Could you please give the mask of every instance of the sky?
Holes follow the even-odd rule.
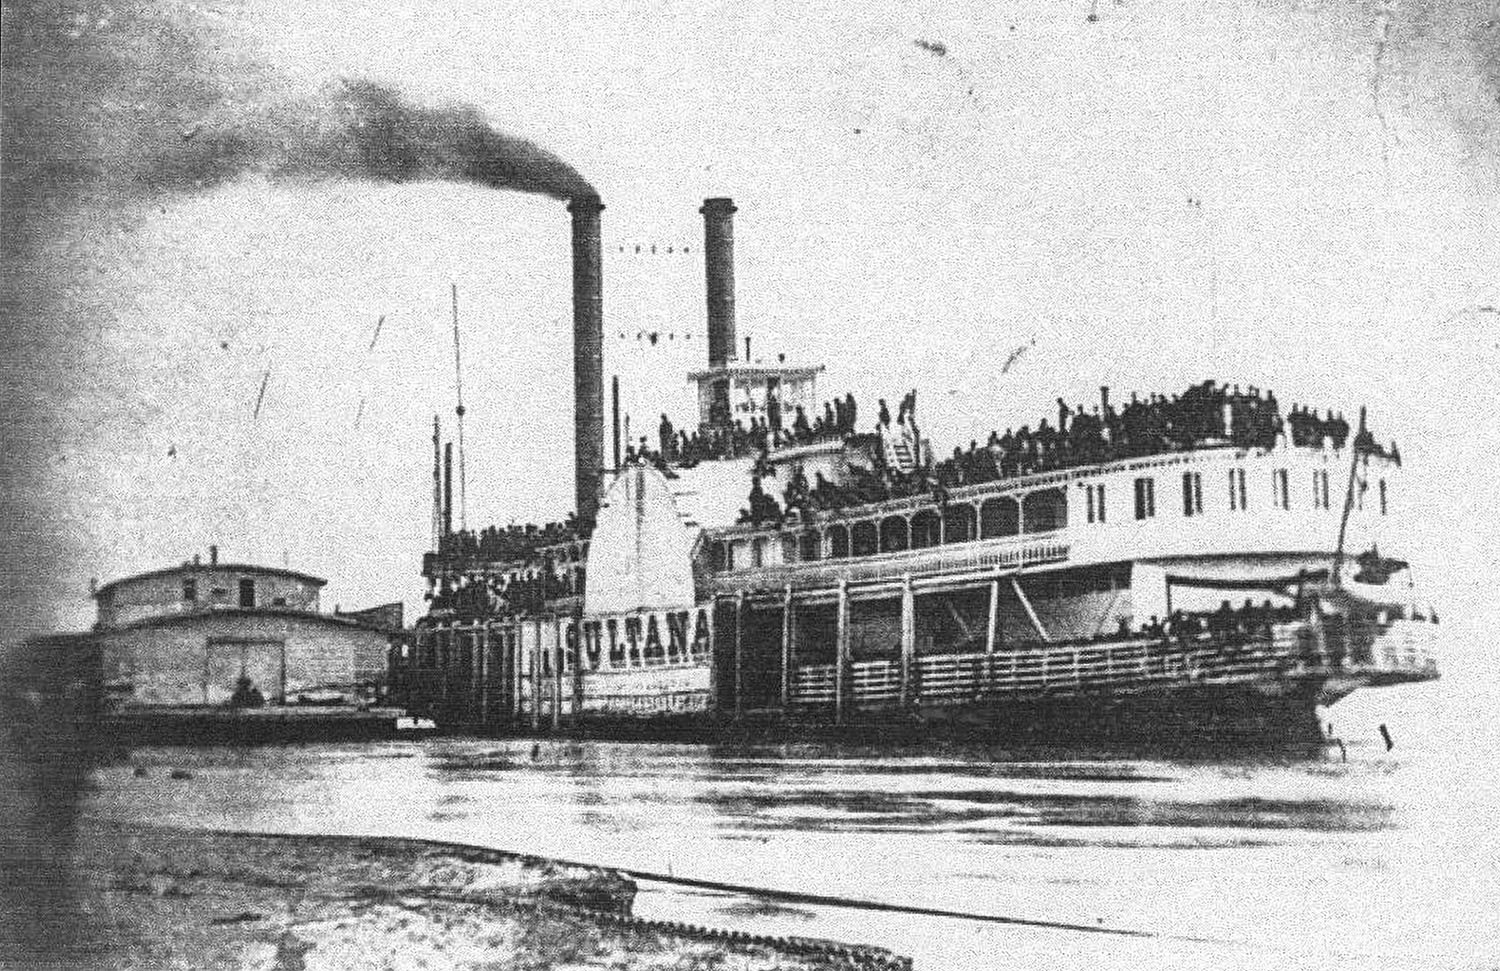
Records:
[[[329,578],[325,607],[421,601],[420,557],[430,542],[432,415],[452,434],[454,383],[450,287],[457,285],[463,344],[468,524],[560,520],[572,502],[569,218],[558,196],[585,180],[603,197],[606,375],[619,375],[634,428],[651,433],[662,410],[681,424],[693,414],[684,374],[705,362],[701,200],[735,198],[738,323],[756,355],[825,364],[824,395],[852,390],[865,406],[917,386],[923,423],[939,449],[1049,414],[1055,400],[1178,390],[1210,376],[1351,414],[1367,402],[1377,436],[1397,439],[1422,500],[1410,558],[1460,631],[1493,630],[1487,585],[1500,535],[1500,433],[1492,416],[1500,340],[1500,19],[1495,2],[1296,0],[1132,3],[1038,0],[962,3],[480,3],[367,5],[346,0],[6,4],[5,305],[5,639],[91,623],[88,584],[180,562],[216,542],[224,559],[289,566]],[[426,140],[454,126],[489,125],[543,174],[514,192],[464,161],[465,140]],[[414,141],[392,145],[388,126],[414,125]]]

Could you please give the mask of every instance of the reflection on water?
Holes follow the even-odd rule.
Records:
[[[1453,788],[1464,776],[1445,749],[1387,754],[1375,745],[1352,745],[1348,764],[1317,753],[1216,761],[1142,753],[1055,752],[1030,756],[948,747],[881,750],[813,745],[730,750],[705,746],[431,739],[423,742],[237,750],[148,749],[100,772],[91,811],[107,817],[206,827],[408,835],[486,844],[662,874],[932,908],[1147,932],[1141,939],[809,905],[646,882],[637,904],[645,915],[781,934],[813,934],[881,944],[918,957],[920,967],[1265,967],[1481,967],[1496,944],[1486,901],[1498,895],[1493,818]],[[172,768],[189,768],[192,779],[171,779]]]

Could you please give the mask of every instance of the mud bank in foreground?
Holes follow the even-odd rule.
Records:
[[[348,837],[251,835],[85,824],[77,842],[79,888],[90,941],[80,963],[111,969],[215,969],[295,971],[395,968],[460,969],[526,968],[695,969],[910,969],[910,962],[882,950],[803,939],[769,939],[631,918],[635,884],[612,871],[487,850],[409,840]]]

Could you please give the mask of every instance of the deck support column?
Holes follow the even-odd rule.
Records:
[[[912,578],[908,573],[903,579],[901,597],[900,672],[900,700],[903,708],[913,705],[919,700],[914,694],[915,654],[915,602]]]
[[[792,666],[794,662],[794,650],[793,641],[796,633],[795,618],[795,602],[792,584],[787,584],[784,591],[783,610],[780,693],[779,699],[781,708],[784,714],[789,707],[792,679]]]
[[[531,726],[534,732],[541,728],[540,718],[542,687],[542,667],[541,663],[542,651],[541,645],[542,623],[539,617],[533,623],[533,638],[530,651],[531,659],[531,679],[532,683],[531,702]]]
[[[850,652],[850,603],[847,579],[841,578],[838,585],[837,604],[837,627],[835,673],[835,724],[845,725],[846,717]]]
[[[562,692],[563,686],[563,648],[562,621],[560,617],[554,617],[553,673],[551,725],[554,732],[560,730],[561,726]]]
[[[988,693],[993,687],[994,655],[997,647],[999,610],[1000,582],[997,576],[989,582],[989,605],[985,647],[984,678],[984,692]]]
[[[743,672],[745,629],[745,616],[747,597],[745,591],[741,590],[737,594],[735,604],[734,681],[734,716],[737,721],[743,716]]]
[[[488,729],[490,717],[490,693],[489,678],[490,674],[488,625],[481,625],[476,635],[476,668],[478,720],[480,729]]]

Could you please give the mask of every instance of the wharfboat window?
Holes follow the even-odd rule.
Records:
[[[1189,516],[1203,514],[1201,473],[1187,472],[1182,475],[1183,501],[1184,515]]]
[[[1087,512],[1088,522],[1092,523],[1096,522],[1101,523],[1107,522],[1105,496],[1105,487],[1104,483],[1085,485],[1087,504]]]
[[[243,578],[239,580],[239,606],[242,608],[252,608],[256,605],[255,588],[255,579]]]
[[[1135,516],[1136,520],[1144,520],[1155,516],[1154,487],[1154,479],[1150,477],[1139,477],[1134,480],[1134,496]]]
[[[1244,469],[1232,469],[1228,471],[1229,495],[1229,508],[1233,511],[1242,511],[1248,508],[1247,501],[1246,482]]]

